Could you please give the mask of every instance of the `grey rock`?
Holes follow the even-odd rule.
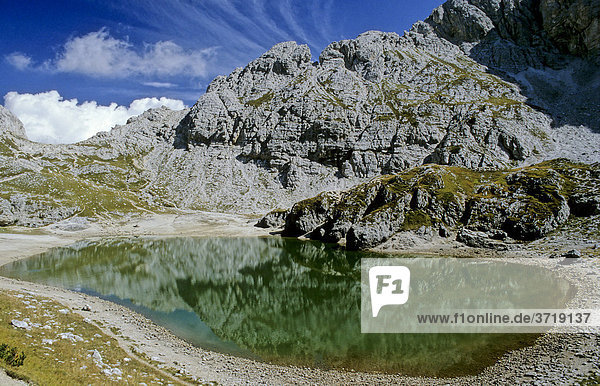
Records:
[[[8,110],[4,107],[0,105],[0,134],[7,133],[15,137],[22,139],[27,139],[26,134],[24,126],[18,118]],[[6,141],[6,138],[3,140]]]
[[[76,207],[62,206],[57,203],[52,203],[48,204],[37,200],[29,194],[16,194],[11,196],[8,200],[0,198],[0,226],[10,226],[14,225],[30,227],[39,227],[55,223],[72,216],[80,209]]]
[[[490,239],[486,233],[477,231],[470,230],[466,228],[462,228],[457,232],[456,240],[463,243],[468,246],[476,248],[493,248],[496,244]]]
[[[493,22],[485,12],[476,6],[464,0],[451,0],[446,2],[434,10],[427,20],[435,27],[437,32],[442,36],[449,37],[458,42],[474,42],[483,39],[495,27]]]
[[[260,219],[255,225],[256,227],[265,228],[280,228],[284,227],[286,218],[287,214],[288,216],[288,211],[283,209],[279,209],[272,211],[267,214]]]
[[[444,237],[445,238],[450,237],[451,234],[448,228],[442,224],[439,227],[438,233],[440,237]]]
[[[14,319],[12,320],[11,321],[11,325],[18,328],[28,329],[30,328],[29,324],[25,321],[23,321]]]
[[[283,184],[294,189],[303,178],[303,173],[313,163],[335,168],[342,177],[370,177],[383,173],[396,172],[425,161],[473,167],[506,165],[512,160],[523,160],[532,155],[534,149],[544,149],[549,145],[538,137],[540,115],[526,106],[516,87],[487,74],[485,69],[469,59],[456,47],[438,38],[431,29],[414,29],[405,36],[374,31],[362,34],[356,39],[332,43],[322,52],[317,65],[310,64],[308,49],[290,42],[278,45],[243,69],[238,69],[228,76],[215,79],[184,120],[190,146],[212,146],[219,144],[240,147],[242,159],[262,161],[280,171]],[[515,102],[510,113],[494,102],[503,97]],[[457,157],[444,155],[456,147],[464,149]],[[456,69],[468,67],[468,77]],[[288,63],[284,72],[277,63]],[[435,47],[434,58],[428,50]]]
[[[492,41],[498,43],[498,39],[526,48],[542,48],[551,53],[553,49],[573,55],[597,54],[600,47],[600,34],[598,25],[600,6],[597,2],[582,0],[544,0],[540,1],[528,0],[451,0],[438,7],[426,21],[432,25],[440,36],[460,44],[464,42],[485,43]]]
[[[540,10],[542,17],[542,23],[544,31],[548,34],[549,38],[563,51],[576,55],[597,54],[600,50],[600,20],[597,15],[600,15],[600,4],[595,1],[575,0],[577,1],[555,0],[544,0],[540,2]]]
[[[499,240],[501,241],[506,240],[507,236],[508,237],[507,233],[501,230],[496,230],[488,233],[488,237],[495,240]]]
[[[560,265],[569,265],[574,264],[581,263],[581,260],[577,258],[571,257],[566,257],[557,263]]]
[[[352,225],[347,234],[346,239],[346,245],[347,249],[352,250],[363,249],[376,246],[382,243],[400,230],[405,220],[403,208],[393,205],[388,205],[371,213]]]
[[[8,226],[16,224],[18,220],[12,212],[12,206],[9,201],[2,198],[0,198],[0,226]]]
[[[369,223],[377,220],[369,219],[370,214],[380,209],[387,203],[391,201],[398,201],[398,197],[394,193],[387,190],[381,180],[376,179],[368,183],[360,185],[355,188],[341,194],[338,201],[328,215],[325,221],[318,228],[311,232],[310,237],[327,242],[336,243],[344,240],[347,234],[354,225],[362,219]],[[406,206],[411,197],[405,196],[402,203],[397,203],[402,206]],[[352,233],[357,237],[360,232],[357,227]],[[382,235],[377,239],[384,240],[387,236]],[[350,241],[351,246],[354,241]]]
[[[587,217],[588,216],[600,214],[600,194],[596,194],[595,192],[586,192],[588,193],[579,194],[571,196],[569,200],[569,206],[574,215]]]
[[[284,235],[289,236],[297,236],[304,235],[314,230],[324,223],[332,213],[334,207],[339,201],[340,197],[337,192],[324,192],[313,199],[309,199],[298,202],[291,208],[289,213],[286,217]]]
[[[86,218],[76,216],[71,218],[58,222],[51,227],[58,229],[62,231],[73,232],[81,231],[90,228],[89,220]]]
[[[563,254],[563,257],[568,258],[579,258],[581,257],[581,253],[580,251],[576,249],[572,249]]]

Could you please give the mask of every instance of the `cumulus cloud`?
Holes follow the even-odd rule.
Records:
[[[19,70],[24,70],[30,68],[32,64],[32,58],[20,52],[15,52],[5,56],[5,60],[10,64]]]
[[[16,92],[9,92],[4,96],[5,107],[14,113],[23,123],[29,139],[40,142],[49,143],[72,143],[86,139],[101,131],[106,131],[118,124],[125,124],[128,118],[140,114],[150,108],[165,106],[174,110],[179,110],[185,107],[182,101],[163,97],[159,98],[146,98],[134,100],[128,107],[112,103],[107,106],[99,105],[94,101],[86,101],[80,104],[77,99],[65,100],[56,90],[46,92],[35,94],[20,94]]]
[[[112,37],[105,28],[82,36],[73,37],[64,44],[61,50],[54,59],[45,62],[37,67],[46,70],[68,73],[77,73],[95,77],[120,78],[139,75],[146,76],[178,76],[201,77],[207,75],[207,64],[214,53],[214,49],[194,50],[186,50],[172,41],[161,41],[139,47],[135,47],[127,41]],[[31,58],[18,52],[6,56],[6,60],[16,68],[24,69],[32,66]]]

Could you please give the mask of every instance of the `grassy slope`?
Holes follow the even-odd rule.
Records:
[[[116,340],[105,333],[92,322],[72,312],[59,303],[29,293],[0,292],[0,343],[5,343],[24,352],[26,356],[22,366],[11,366],[0,360],[0,366],[4,367],[10,375],[42,385],[61,385],[67,382],[73,384],[133,384],[180,383],[178,380],[128,354],[121,348]],[[11,323],[12,319],[26,320],[31,327],[27,329],[14,327]],[[77,337],[72,339],[61,338],[60,334],[71,333]],[[101,356],[101,362],[91,357],[95,349]]]
[[[135,167],[133,158],[122,156],[104,159],[91,155],[75,155],[58,151],[56,155],[42,155],[19,151],[8,139],[0,143],[0,197],[8,200],[19,195],[25,195],[27,203],[35,203],[52,208],[68,207],[76,209],[78,216],[99,217],[121,215],[125,213],[155,211],[160,209],[142,200],[138,194],[146,182],[140,176],[141,172]]]

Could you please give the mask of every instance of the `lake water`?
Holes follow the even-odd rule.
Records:
[[[96,295],[127,306],[169,329],[182,338],[200,347],[269,362],[324,368],[340,368],[368,371],[398,372],[410,375],[447,376],[474,374],[493,363],[504,353],[510,350],[532,344],[535,335],[513,334],[360,334],[360,269],[355,268],[361,257],[383,257],[372,253],[347,252],[319,243],[271,237],[267,238],[124,238],[82,242],[0,267],[0,275],[67,288]],[[561,307],[569,298],[569,285],[545,269],[523,266],[523,282],[534,280],[547,284],[547,305]],[[502,265],[497,265],[501,275]]]

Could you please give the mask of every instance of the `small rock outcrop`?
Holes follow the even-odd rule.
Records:
[[[523,168],[504,171],[478,172],[462,168],[433,165],[425,165],[400,174],[380,177],[344,192],[326,193],[297,203],[290,210],[286,218],[283,234],[291,236],[303,235],[310,238],[324,241],[345,243],[348,249],[362,249],[374,247],[386,241],[393,235],[402,231],[416,231],[422,228],[431,228],[447,235],[450,228],[458,230],[457,240],[472,246],[493,247],[497,244],[494,240],[512,239],[525,241],[538,239],[565,223],[571,214],[572,197],[579,190],[593,190],[599,181],[597,174],[600,170],[600,165],[573,164],[565,160],[555,160]],[[592,211],[585,212],[578,209],[577,215],[593,215]]]

